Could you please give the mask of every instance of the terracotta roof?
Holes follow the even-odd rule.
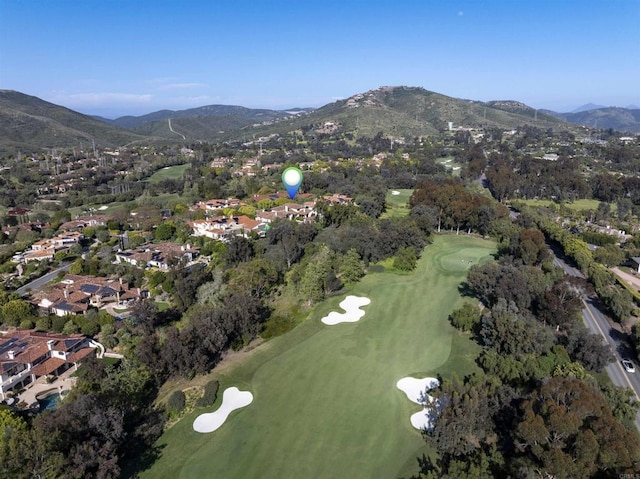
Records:
[[[16,361],[25,364],[33,362],[40,357],[46,354],[48,350],[48,346],[45,340],[44,342],[39,342],[35,344],[27,349],[21,352],[15,356]]]
[[[31,370],[33,375],[40,376],[50,374],[56,370],[61,366],[67,362],[59,358],[51,357],[46,360]]]
[[[96,351],[92,348],[88,347],[79,350],[73,353],[67,358],[67,362],[71,363],[75,363],[80,361],[95,352]]]

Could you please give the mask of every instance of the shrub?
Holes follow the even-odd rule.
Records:
[[[466,302],[462,307],[452,312],[449,317],[451,324],[458,329],[464,331],[469,331],[476,327],[480,323],[481,317],[481,313],[478,307]]]
[[[20,322],[20,328],[25,329],[30,329],[34,328],[34,322],[30,319],[25,319]]]
[[[186,398],[184,392],[180,390],[175,391],[169,396],[167,404],[170,409],[178,413],[184,409],[186,402]]]
[[[202,397],[197,400],[196,405],[199,407],[205,407],[212,406],[215,402],[217,398],[217,393],[219,389],[219,382],[216,380],[214,380],[209,382],[205,385],[204,390]]]
[[[401,271],[408,272],[414,270],[417,264],[417,258],[414,247],[404,247],[399,249],[394,259],[393,267]]]

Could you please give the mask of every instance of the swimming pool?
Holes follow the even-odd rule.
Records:
[[[50,394],[44,397],[38,399],[40,406],[40,411],[51,410],[55,409],[57,407],[60,400],[60,394],[56,392],[57,393]]]

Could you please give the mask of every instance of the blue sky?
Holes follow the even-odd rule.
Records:
[[[607,106],[640,106],[640,0],[487,0],[465,1],[437,0],[352,1],[272,0],[0,0],[0,88],[17,90],[79,111],[113,117],[128,114],[138,115],[162,109],[181,109],[212,104],[230,104],[256,108],[316,107],[384,85],[418,86],[454,97],[478,100],[517,100],[537,108],[568,111],[589,102]]]

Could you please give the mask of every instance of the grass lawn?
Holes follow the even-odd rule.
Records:
[[[599,200],[591,199],[582,199],[571,202],[562,202],[562,206],[574,211],[593,210],[597,210],[599,205],[601,202]],[[529,200],[516,200],[531,207],[546,207],[559,208],[560,205],[552,200],[536,199]],[[610,204],[612,211],[617,210],[617,206],[614,202]]]
[[[397,380],[410,375],[418,377],[456,374],[461,377],[477,368],[473,362],[478,350],[474,343],[451,327],[447,319],[450,312],[462,304],[458,288],[471,264],[486,260],[494,250],[493,243],[468,236],[439,236],[425,251],[414,274],[400,275],[384,272],[368,274],[353,290],[352,294],[369,297],[372,304],[363,307],[367,314],[358,322],[326,327],[319,319],[336,308],[344,296],[329,299],[316,307],[305,322],[290,332],[259,345],[252,351],[222,364],[211,374],[222,382],[218,402],[214,407],[194,412],[168,430],[159,441],[160,457],[153,466],[142,474],[142,478],[373,478],[392,478],[417,472],[416,457],[428,451],[420,433],[409,424],[410,415],[420,409],[395,387]],[[214,433],[202,434],[193,431],[192,424],[198,414],[218,409],[223,390],[231,385],[252,392],[255,400],[249,406],[233,413],[225,424]]]
[[[104,205],[99,204],[95,205],[78,207],[72,207],[68,209],[73,218],[79,215],[87,214],[89,213],[88,208],[92,208],[92,212],[95,214],[100,214],[109,215],[121,209],[131,205],[131,202],[115,202]]]
[[[154,173],[148,180],[151,183],[157,183],[164,180],[171,179],[181,179],[185,171],[189,168],[190,164],[181,164],[183,165],[178,165],[167,167],[162,168]]]
[[[386,206],[386,211],[383,213],[382,218],[397,217],[405,216],[409,214],[408,202],[414,190],[412,189],[399,189],[397,190],[388,190],[385,198]],[[392,193],[395,191],[400,194],[395,195]]]

